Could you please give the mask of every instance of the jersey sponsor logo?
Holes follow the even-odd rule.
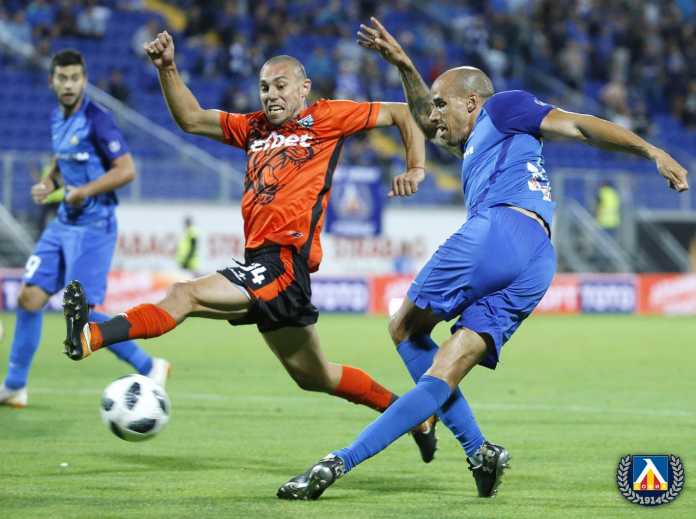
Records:
[[[311,114],[307,116],[306,116],[298,121],[298,124],[303,127],[307,128],[311,128],[313,126],[314,122],[313,116]]]
[[[272,132],[266,139],[258,139],[251,142],[249,149],[252,152],[262,151],[284,147],[294,147],[298,146],[306,148],[312,147],[310,142],[314,136],[306,134],[299,135],[295,134],[291,134],[287,136],[280,134],[276,132]]]
[[[250,150],[259,152],[249,156],[249,163],[245,180],[245,191],[253,190],[255,194],[254,202],[264,205],[269,204],[275,199],[277,193],[283,186],[282,178],[284,170],[292,167],[294,172],[315,155],[310,143],[312,136],[308,134],[300,136],[294,134],[285,136],[273,132],[265,139],[259,139],[251,142]]]
[[[73,157],[76,161],[83,162],[88,161],[90,157],[90,156],[89,152],[78,152],[73,155]]]

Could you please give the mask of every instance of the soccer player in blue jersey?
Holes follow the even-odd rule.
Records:
[[[14,337],[10,351],[8,373],[0,389],[0,404],[21,407],[27,406],[27,380],[32,360],[40,342],[43,308],[51,295],[61,290],[68,279],[78,279],[83,283],[90,308],[90,320],[103,321],[110,318],[92,309],[103,302],[106,290],[107,278],[117,238],[115,211],[117,200],[114,190],[131,182],[136,174],[133,159],[122,135],[109,113],[85,96],[86,66],[81,54],[73,50],[65,50],[54,55],[50,68],[50,84],[60,105],[52,112],[51,131],[55,163],[50,175],[32,187],[32,197],[37,204],[56,197],[52,193],[59,188],[58,182],[62,179],[64,196],[56,217],[46,228],[27,262],[22,286],[19,294]],[[151,377],[163,386],[169,370],[169,363],[163,359],[151,358],[131,340],[110,346],[111,350],[140,373]]]
[[[538,304],[550,284],[555,271],[555,254],[549,238],[553,207],[541,152],[543,137],[566,138],[609,149],[631,153],[652,160],[674,190],[688,190],[687,171],[668,154],[625,129],[593,116],[567,112],[542,102],[521,90],[494,93],[491,81],[481,70],[469,66],[446,70],[429,89],[397,41],[373,17],[372,27],[362,26],[357,39],[362,46],[374,50],[398,68],[412,115],[429,139],[462,157],[462,181],[468,213],[468,221],[437,250],[412,284],[405,302],[388,326],[398,352],[417,384],[360,434],[352,445],[329,454],[305,472],[279,487],[278,497],[288,499],[316,499],[338,478],[384,448],[434,412],[464,446],[480,497],[493,497],[510,457],[506,448],[486,441],[457,385],[476,364],[495,369],[503,345]],[[450,336],[439,348],[429,336],[437,322],[455,320]],[[409,196],[415,192],[424,175],[402,174],[397,194]]]

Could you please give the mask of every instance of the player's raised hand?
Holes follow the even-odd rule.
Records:
[[[684,168],[666,152],[660,149],[655,156],[655,160],[658,171],[669,183],[669,187],[679,192],[687,191],[689,187],[687,177],[688,173],[686,169]]]
[[[409,59],[406,53],[398,42],[374,16],[370,19],[372,27],[362,24],[357,34],[358,42],[362,47],[374,50],[380,53],[384,59],[396,66],[400,66],[408,63]]]
[[[51,181],[42,180],[31,187],[31,192],[32,200],[37,204],[42,204],[45,198],[53,191],[54,188]]]
[[[388,194],[389,197],[401,196],[406,197],[410,196],[416,193],[419,185],[425,178],[425,170],[421,167],[407,169],[405,173],[397,176],[392,179],[392,187]]]
[[[146,52],[154,65],[159,69],[170,67],[174,64],[174,44],[172,36],[167,31],[163,31],[158,34],[156,39],[148,43],[144,44],[143,48]]]

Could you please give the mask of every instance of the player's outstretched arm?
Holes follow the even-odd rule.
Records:
[[[380,103],[380,108],[375,127],[395,126],[399,129],[404,146],[406,157],[407,171],[392,180],[392,188],[388,196],[410,196],[416,192],[420,183],[425,179],[425,139],[418,126],[411,116],[408,106],[404,103]]]
[[[173,39],[166,30],[158,34],[156,39],[144,45],[144,49],[157,69],[161,87],[166,103],[172,116],[179,127],[186,132],[223,141],[224,137],[219,121],[219,112],[215,110],[203,110],[190,90],[185,84],[179,74],[174,61],[174,44]]]
[[[551,138],[566,138],[581,141],[591,145],[611,150],[634,154],[654,161],[659,172],[668,182],[670,187],[680,192],[688,190],[687,171],[665,151],[649,143],[634,133],[618,125],[591,115],[568,112],[560,109],[552,109],[543,120],[540,127],[543,136]]]
[[[429,118],[433,108],[433,104],[429,89],[409,57],[398,42],[374,16],[371,20],[372,27],[361,24],[358,34],[358,42],[362,47],[376,51],[387,61],[398,68],[406,98],[411,112],[416,122],[428,139],[432,139],[436,133],[436,128]]]

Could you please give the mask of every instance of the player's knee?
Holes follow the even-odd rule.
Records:
[[[398,312],[391,317],[388,326],[389,333],[394,344],[398,345],[402,342],[408,339],[408,331],[405,325],[405,320],[403,316],[400,312]]]
[[[178,310],[185,315],[192,311],[194,303],[194,289],[191,282],[187,281],[183,281],[181,282],[176,282],[170,286],[167,296],[167,299],[174,303]]]
[[[18,297],[18,306],[24,310],[35,312],[41,310],[48,300],[48,295],[46,294],[39,288],[34,286],[24,286],[21,290]]]

